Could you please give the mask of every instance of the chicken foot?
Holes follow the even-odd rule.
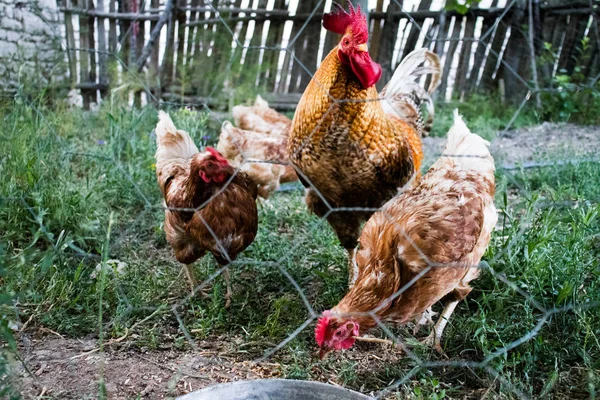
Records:
[[[439,318],[432,331],[428,337],[424,339],[422,343],[433,347],[438,353],[443,354],[443,351],[441,345],[441,340],[443,332],[445,328],[450,317],[454,311],[459,302],[458,300],[454,300],[446,304],[446,305]]]
[[[431,306],[422,313],[420,317],[415,318],[415,323],[413,330],[413,335],[417,334],[421,326],[425,326],[434,325],[433,317],[437,315],[438,313],[433,311]]]

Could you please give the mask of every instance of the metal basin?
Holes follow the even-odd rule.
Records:
[[[291,400],[369,400],[374,399],[360,393],[343,388],[318,382],[280,379],[261,379],[255,380],[240,381],[216,385],[197,391],[188,394],[177,399],[178,400]]]

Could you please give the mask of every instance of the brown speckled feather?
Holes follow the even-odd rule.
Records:
[[[198,195],[194,195],[187,190],[189,177],[185,175],[176,176],[170,183],[165,200],[166,205],[170,208],[165,211],[165,220],[164,227],[168,241],[173,247],[177,260],[186,264],[194,262],[208,251],[213,254],[220,264],[226,264],[228,259],[233,260],[254,241],[258,227],[257,209],[255,200],[257,195],[256,186],[243,172],[239,172],[224,189],[221,185],[205,185]],[[198,208],[211,199],[208,203],[198,211],[186,211],[174,210],[171,208]]]
[[[493,162],[484,141],[476,135],[451,136],[448,141],[451,148],[445,154],[453,154],[459,157],[442,157],[414,187],[392,199],[370,218],[363,229],[360,239],[360,249],[356,255],[358,277],[353,287],[332,311],[339,313],[366,312],[379,308],[378,315],[381,320],[404,323],[423,313],[427,308],[448,295],[457,300],[462,299],[472,290],[468,283],[479,276],[478,265],[487,247],[498,217],[493,202],[495,187]],[[360,323],[361,331],[374,327],[375,321],[369,317],[354,318]],[[481,159],[462,156],[482,154]],[[403,292],[391,302],[389,296]]]
[[[290,159],[309,180],[300,179],[307,188],[307,204],[314,213],[322,217],[328,210],[321,196],[333,207],[353,207],[378,208],[397,193],[411,178],[420,166],[422,155],[420,136],[408,123],[384,112],[374,86],[364,89],[352,72],[338,60],[337,46],[324,60],[300,100],[293,120],[289,146]],[[360,224],[371,215],[373,211],[330,214],[328,219],[345,249],[353,248],[359,235]]]

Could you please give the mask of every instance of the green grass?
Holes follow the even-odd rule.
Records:
[[[458,108],[465,119],[468,123],[470,129],[488,140],[495,138],[498,132],[504,130],[515,115],[517,116],[512,123],[509,129],[517,129],[524,126],[535,124],[539,119],[531,108],[531,101],[529,106],[517,113],[519,107],[502,104],[498,95],[486,96],[478,94],[472,94],[469,99],[463,102],[453,101],[436,105],[434,124],[432,128],[431,135],[435,137],[445,137],[453,122],[453,110]]]
[[[18,312],[22,322],[32,317],[31,328],[43,326],[73,338],[99,332],[99,309],[106,337],[118,337],[135,328],[134,347],[190,349],[183,327],[196,339],[225,340],[241,359],[256,359],[284,339],[310,317],[301,297],[281,269],[287,271],[303,290],[308,302],[318,312],[334,305],[345,292],[345,256],[328,226],[306,212],[301,191],[279,192],[260,208],[260,228],[256,241],[232,267],[234,298],[231,310],[223,310],[223,283],[217,278],[210,289],[212,297],[187,300],[188,288],[179,264],[173,258],[162,230],[161,196],[155,182],[153,129],[157,114],[151,107],[133,111],[118,105],[106,105],[97,113],[46,107],[38,103],[14,101],[0,105],[0,116],[4,127],[0,135],[0,238],[0,316]],[[589,305],[600,301],[600,206],[600,164],[585,163],[522,171],[498,172],[497,208],[502,209],[501,224],[485,257],[495,274],[485,270],[468,299],[459,306],[446,331],[444,346],[450,358],[478,362],[530,332],[544,315],[535,304],[547,310],[575,305],[575,309],[551,315],[536,337],[492,359],[489,366],[500,373],[505,381],[496,380],[483,369],[472,367],[421,369],[410,376],[391,398],[435,399],[482,395],[489,386],[491,396],[516,397],[509,389],[513,386],[528,395],[568,396],[573,391],[590,396],[598,390],[600,362],[600,310]],[[365,392],[383,389],[413,369],[414,361],[366,344],[321,362],[316,359],[311,324],[270,359],[281,363],[285,378],[328,380]],[[176,124],[192,133],[197,143],[214,142],[215,132],[207,128],[207,116],[186,110],[171,111]],[[489,138],[512,115],[480,112],[467,106],[461,108],[469,125]],[[417,343],[406,328],[393,328],[425,360],[444,360]],[[208,277],[218,267],[210,256],[195,263],[197,277]],[[450,106],[438,108],[437,131],[442,132],[449,123]],[[111,215],[113,221],[109,246],[105,243]],[[0,337],[11,337],[5,324],[0,326]],[[109,260],[104,270],[97,271],[103,255]],[[170,309],[175,304],[183,326]],[[0,354],[0,378],[5,362]],[[517,286],[506,285],[504,278]]]

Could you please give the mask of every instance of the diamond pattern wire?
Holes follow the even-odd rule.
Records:
[[[110,235],[110,228],[101,255],[91,253],[70,242],[63,245],[44,224],[43,217],[22,197],[17,198],[5,197],[4,201],[20,201],[39,226],[40,231],[59,253],[100,261],[102,274],[108,275],[117,289],[119,298],[125,307],[116,318],[99,324],[100,354],[106,345],[116,343],[117,339],[106,340],[110,328],[117,323],[125,324],[132,314],[142,312],[148,316],[125,329],[127,334],[151,318],[170,312],[193,351],[200,351],[184,315],[191,300],[229,267],[254,265],[280,273],[296,291],[307,314],[302,323],[281,341],[268,348],[255,362],[265,362],[287,346],[302,333],[309,330],[322,310],[315,310],[302,282],[298,282],[284,264],[293,261],[304,249],[306,239],[322,229],[328,229],[326,220],[330,213],[348,211],[376,211],[376,209],[334,208],[322,194],[316,191],[329,211],[309,227],[309,234],[291,244],[285,255],[273,260],[245,259],[231,260],[219,239],[207,222],[202,222],[226,255],[228,264],[213,271],[189,294],[174,302],[153,307],[135,307],[127,296],[119,276],[107,264],[112,246],[131,233],[144,219],[164,210],[164,206],[156,204],[117,156],[76,151],[75,147],[60,135],[50,120],[46,124],[53,133],[61,147],[64,157],[79,157],[83,159],[100,159],[111,164],[143,201],[144,207],[129,224],[126,230]],[[377,316],[384,303],[367,313],[381,330],[409,358],[410,370],[372,393],[375,398],[387,398],[422,371],[429,370],[468,368],[483,371],[518,398],[529,398],[530,394],[519,387],[492,366],[493,361],[537,337],[555,316],[568,312],[588,310],[600,305],[596,303],[570,304],[560,307],[547,307],[519,284],[494,268],[495,263],[509,251],[520,236],[525,234],[535,215],[531,213],[521,222],[518,233],[497,252],[477,266],[500,283],[509,287],[539,312],[531,329],[515,340],[504,344],[478,361],[456,358],[440,361],[431,361],[414,352],[410,345]],[[528,91],[501,136],[508,132],[531,98],[541,92],[558,92],[552,88],[536,89],[491,48],[491,39],[495,31],[518,1],[512,0],[488,30],[473,40],[488,46],[490,57],[495,57]],[[154,95],[148,84],[120,56],[125,41],[130,40],[134,25],[138,20],[134,19],[112,53],[94,49],[68,48],[60,32],[53,31],[65,51],[90,52],[106,55],[115,61],[128,77],[143,88],[150,101],[162,106],[180,106],[180,103],[164,101]],[[277,53],[284,51],[302,71],[312,77],[314,72],[297,57],[293,47],[312,21],[321,19],[317,12],[323,4],[322,0],[316,5],[297,33],[284,48],[276,46],[246,46],[252,49]],[[244,45],[215,7],[212,1],[204,0],[204,6],[210,8],[220,23],[219,28],[228,33],[237,46],[232,52],[223,72],[225,77],[229,76],[234,65],[239,61]],[[432,269],[453,267],[431,261],[394,219],[388,216],[402,234],[415,248],[427,265],[425,269],[386,300],[392,302]],[[351,99],[337,100],[318,82],[320,87],[333,102],[330,108],[305,142],[310,141],[322,123],[340,102],[357,101]],[[424,35],[427,41],[438,42],[438,38],[429,36],[404,8],[402,1],[392,0],[402,11],[405,18]],[[502,174],[518,189],[520,197],[531,198],[531,194],[510,171],[503,169]],[[218,125],[222,126],[224,122],[207,103],[189,105],[199,107]],[[25,98],[21,99],[44,121],[45,115],[35,102]],[[597,17],[595,13],[591,26],[600,47]],[[215,82],[207,98],[215,97],[222,82]],[[308,176],[294,166],[297,174],[316,190]],[[242,166],[247,164],[273,161],[242,158]],[[196,210],[201,209],[220,193],[220,191]],[[142,0],[141,10],[147,8],[147,1]],[[367,101],[389,101],[385,97]],[[600,75],[588,85],[593,88]],[[187,371],[179,370],[182,375],[190,375]],[[404,187],[410,187],[415,176]],[[182,211],[193,211],[186,209],[170,209]],[[173,277],[175,284],[180,277]],[[103,296],[103,287],[98,293]],[[444,37],[444,41],[455,40]]]

